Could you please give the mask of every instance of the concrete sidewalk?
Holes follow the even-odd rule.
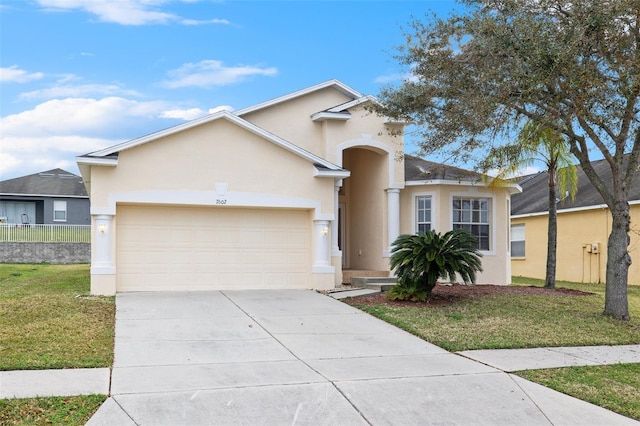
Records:
[[[0,399],[60,396],[70,396],[96,394],[109,395],[110,377],[110,368],[90,368],[88,369],[31,370],[17,371],[0,371]]]
[[[640,345],[622,345],[618,346],[598,346],[539,348],[525,349],[481,350],[462,351],[457,353],[466,357],[507,372],[536,369],[582,366],[589,366],[606,365],[622,363],[640,363]]]
[[[640,345],[599,348],[557,348],[498,351],[465,351],[455,355],[347,305],[313,291],[275,290],[186,293],[130,293],[117,295],[115,360],[111,380],[111,396],[87,424],[95,425],[310,424],[485,424],[489,425],[536,424],[640,424],[635,421],[504,372],[527,368],[567,365],[591,365],[614,362],[640,362]],[[53,378],[55,371],[29,372],[36,375],[19,377],[23,372],[0,372],[0,395],[11,398],[14,386],[22,382],[20,396],[29,396],[26,383],[74,382],[73,374],[87,374],[80,370],[62,370],[69,376]],[[101,371],[92,381],[104,394],[109,388],[108,375]]]

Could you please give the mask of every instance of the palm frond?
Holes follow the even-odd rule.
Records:
[[[441,234],[433,230],[423,233],[412,235],[405,234],[398,237],[394,243],[391,255],[390,264],[398,279],[397,289],[393,293],[393,298],[400,298],[404,287],[406,291],[407,300],[415,296],[416,292],[429,295],[439,278],[455,281],[458,275],[467,284],[475,282],[477,272],[482,271],[481,255],[477,248],[476,240],[468,231],[457,229]]]

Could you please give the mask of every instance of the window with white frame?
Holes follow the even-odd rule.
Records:
[[[53,220],[56,221],[67,221],[67,201],[54,200],[53,205]]]
[[[416,199],[416,233],[424,233],[431,230],[431,196],[417,196]]]
[[[511,257],[525,257],[525,224],[515,224],[511,226],[510,233],[510,237]]]
[[[453,221],[452,225],[453,229],[464,229],[471,233],[477,240],[477,248],[480,250],[490,250],[490,199],[486,198],[453,198]]]

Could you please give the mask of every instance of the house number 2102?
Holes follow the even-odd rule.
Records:
[[[216,199],[216,205],[223,205],[227,204],[227,200],[225,199]]]

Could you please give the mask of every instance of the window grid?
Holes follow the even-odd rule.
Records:
[[[431,197],[427,196],[420,196],[416,198],[416,221],[417,233],[423,233],[428,232],[431,228]]]
[[[490,238],[489,209],[489,199],[483,198],[473,199],[475,198],[453,198],[453,229],[464,229],[471,233],[477,240],[477,248],[481,250],[490,250]]]

